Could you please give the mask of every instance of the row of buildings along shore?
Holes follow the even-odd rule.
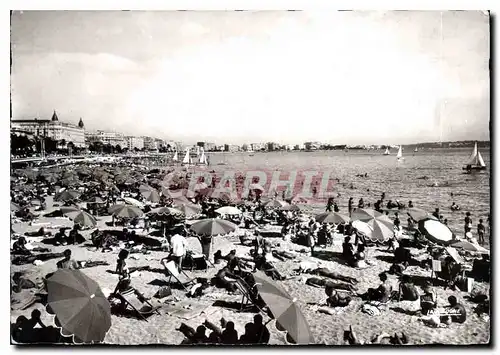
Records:
[[[61,122],[55,110],[50,120],[37,118],[16,120],[11,120],[11,133],[25,135],[35,138],[47,137],[59,142],[72,143],[75,148],[87,149],[99,143],[133,151],[183,151],[187,148],[193,148],[200,147],[209,152],[223,151],[230,152],[247,151],[251,152],[266,151],[295,150],[353,149],[375,149],[396,148],[396,146],[374,145],[361,145],[353,146],[324,144],[320,142],[306,142],[302,144],[290,145],[284,145],[273,142],[244,144],[240,145],[230,144],[218,144],[207,142],[197,142],[194,147],[177,141],[160,139],[147,136],[131,136],[116,132],[100,130],[92,131],[87,131],[81,117],[77,123]],[[445,145],[449,147],[468,145],[467,142],[450,142]],[[443,146],[444,143],[427,143],[432,145]]]

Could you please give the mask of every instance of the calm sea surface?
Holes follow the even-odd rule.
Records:
[[[394,153],[389,156],[383,156],[381,151],[352,150],[348,152],[339,151],[295,152],[253,153],[253,157],[247,153],[209,153],[211,168],[218,173],[227,170],[242,172],[250,170],[264,170],[271,173],[276,170],[283,171],[283,180],[289,171],[310,171],[331,172],[332,179],[338,178],[340,182],[334,181],[328,190],[341,194],[336,200],[342,212],[346,212],[349,197],[353,197],[356,203],[362,196],[366,202],[374,203],[380,196],[382,192],[386,192],[386,199],[399,200],[405,204],[412,199],[414,206],[432,212],[436,208],[440,208],[442,215],[447,218],[450,228],[460,235],[463,235],[463,221],[466,211],[471,211],[475,231],[479,218],[483,218],[485,225],[487,216],[490,211],[490,149],[480,150],[487,167],[486,171],[464,174],[462,168],[470,155],[472,148],[464,149],[438,149],[404,152],[404,161],[398,162]],[[461,207],[461,211],[451,212],[450,207],[453,201]],[[309,207],[316,211],[325,210],[320,200],[319,205]],[[369,177],[356,177],[356,174],[365,174]],[[297,181],[296,190],[301,185]],[[403,224],[406,225],[406,220],[402,219]],[[425,176],[429,179],[420,179]]]

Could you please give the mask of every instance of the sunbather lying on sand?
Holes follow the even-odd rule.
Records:
[[[315,287],[329,287],[335,289],[344,290],[352,292],[356,292],[356,288],[353,285],[345,283],[340,283],[342,282],[337,283],[330,280],[319,278],[313,277],[307,279],[306,282],[307,285]]]
[[[406,335],[402,332],[400,337],[396,332],[393,337],[386,333],[382,333],[373,337],[372,337],[371,341],[364,341],[359,338],[357,334],[353,330],[351,325],[348,330],[344,332],[344,336],[343,338],[346,345],[355,345],[376,344],[380,344],[385,345],[389,344],[396,345],[404,345],[409,343],[408,339]]]

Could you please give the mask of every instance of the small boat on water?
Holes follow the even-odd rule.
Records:
[[[384,155],[390,155],[390,151],[388,146],[383,154]]]
[[[182,165],[188,165],[192,164],[192,160],[190,154],[190,150],[191,149],[187,148],[186,153],[182,162]]]
[[[418,152],[418,148],[416,147],[415,146],[414,152]]]
[[[403,160],[404,160],[403,156],[402,155],[402,146],[399,146],[399,149],[397,155],[397,159],[398,161]]]
[[[476,170],[485,170],[486,168],[486,164],[485,164],[480,152],[478,150],[477,145],[477,141],[474,146],[473,150],[466,165],[463,168],[463,170],[471,171]]]

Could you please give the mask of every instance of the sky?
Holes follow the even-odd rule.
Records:
[[[407,144],[421,142],[477,139],[489,141],[490,97],[489,68],[490,42],[488,13],[472,11],[400,11],[396,12],[296,11],[16,11],[11,16],[11,87],[12,119],[50,118],[55,109],[61,121],[77,123],[81,116],[88,130],[111,130],[130,135],[144,135],[187,142],[203,141],[238,144],[273,141],[288,144],[316,141],[338,144]]]

